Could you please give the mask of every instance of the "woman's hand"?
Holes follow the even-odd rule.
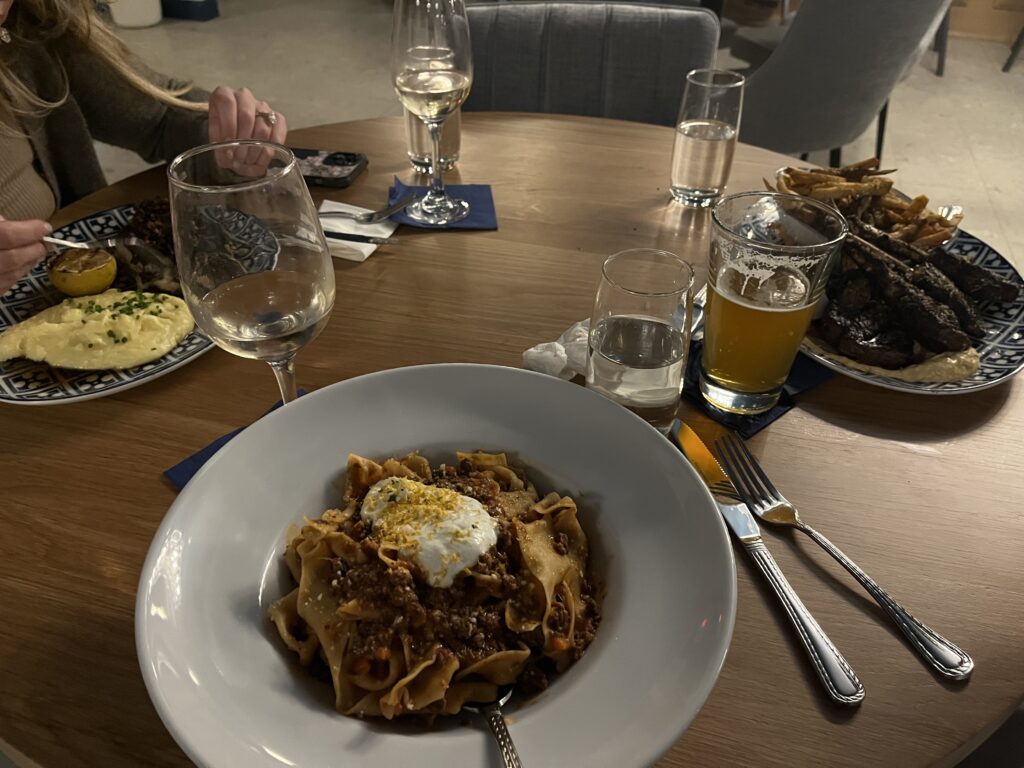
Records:
[[[287,121],[284,115],[273,110],[267,102],[256,99],[249,89],[234,90],[224,86],[218,86],[209,97],[209,138],[211,142],[251,139],[267,141],[284,144],[287,134]],[[236,153],[228,149],[221,164],[231,166],[239,174],[257,176],[262,175],[270,156],[257,149],[249,149],[240,157],[235,157]]]
[[[40,238],[52,233],[52,228],[47,222],[39,220],[7,221],[0,216],[0,295],[6,293],[20,278],[31,270],[33,266],[46,256],[47,251]]]

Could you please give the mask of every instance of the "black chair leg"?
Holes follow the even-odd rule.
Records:
[[[1013,45],[1009,56],[1006,62],[1002,68],[1002,72],[1008,72],[1014,63],[1024,45],[1024,28],[1023,26]]]
[[[799,157],[801,161],[806,162],[808,159],[809,153],[805,152],[804,153],[800,153]]]
[[[875,156],[879,161],[881,160],[884,143],[888,106],[888,100],[883,105],[878,115],[877,121],[876,138],[876,147]]]
[[[830,167],[837,168],[841,167],[841,155],[842,151],[841,147],[830,149],[829,158]]]
[[[937,76],[943,76],[945,67],[950,23],[950,10],[947,10],[939,27],[936,33],[935,42],[935,48],[938,53],[938,59],[936,71]]]

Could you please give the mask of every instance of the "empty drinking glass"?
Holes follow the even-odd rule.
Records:
[[[631,249],[614,254],[605,261],[591,319],[586,382],[588,386],[631,410],[659,429],[666,430],[673,420],[681,392],[690,341],[694,274],[691,266],[675,254],[655,249]]]
[[[709,207],[720,197],[728,180],[739,130],[745,79],[742,75],[726,70],[696,69],[688,74],[678,120],[672,159],[670,187],[673,198],[686,205],[696,207]]]

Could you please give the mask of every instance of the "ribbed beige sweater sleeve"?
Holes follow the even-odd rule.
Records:
[[[9,220],[22,219],[48,219],[55,211],[55,200],[51,188],[33,167],[34,153],[27,137],[13,133],[10,128],[0,127],[0,215]]]

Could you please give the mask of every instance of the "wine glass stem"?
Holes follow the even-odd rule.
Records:
[[[286,404],[296,399],[297,395],[294,358],[289,358],[284,360],[268,362],[273,371],[281,393],[282,402]]]
[[[431,194],[437,196],[444,196],[444,188],[441,164],[441,157],[440,140],[443,121],[432,120],[427,122],[427,127],[431,137],[432,143],[432,163],[433,175],[431,183]]]

